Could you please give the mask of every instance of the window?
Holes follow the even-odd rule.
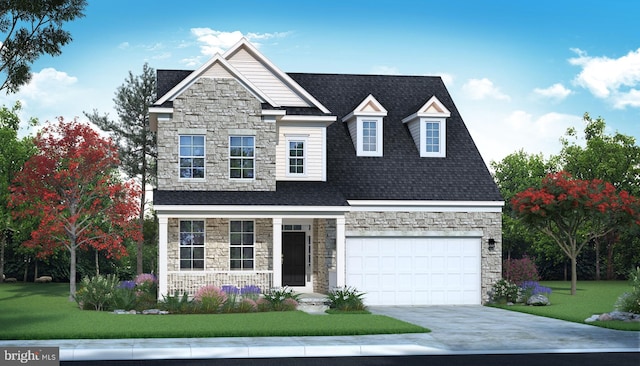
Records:
[[[304,140],[288,140],[288,167],[289,165],[288,174],[291,175],[305,175],[305,146],[306,144]]]
[[[363,131],[362,136],[363,140],[362,145],[362,150],[365,152],[373,152],[377,151],[377,126],[376,121],[363,121],[362,124],[363,124],[362,131]]]
[[[179,174],[180,178],[192,179],[197,178],[205,178],[205,137],[201,135],[181,135],[179,138]]]
[[[383,156],[382,147],[382,135],[383,117],[368,117],[357,117],[356,121],[357,125],[357,156]]]
[[[205,222],[202,220],[181,220],[179,225],[180,235],[180,270],[204,270],[204,234]]]
[[[230,266],[231,270],[254,270],[254,221],[230,221]]]
[[[231,136],[230,139],[229,149],[230,179],[254,179],[255,146],[255,138],[252,136]]]
[[[426,132],[425,144],[426,144],[425,148],[427,153],[436,153],[440,151],[440,135],[439,130],[440,124],[437,122],[426,122],[425,128]]]
[[[446,157],[446,142],[445,138],[446,134],[446,123],[444,119],[424,118],[420,122],[420,132],[421,136],[420,143],[420,153],[422,157]]]

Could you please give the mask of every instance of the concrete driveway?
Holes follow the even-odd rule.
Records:
[[[455,352],[524,352],[617,351],[631,351],[640,352],[640,332],[612,330],[584,324],[575,323],[489,307],[469,305],[471,306],[381,306],[369,307],[372,313],[385,315],[431,329],[429,346]],[[416,343],[425,343],[427,339],[414,339]]]

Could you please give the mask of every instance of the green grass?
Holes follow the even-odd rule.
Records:
[[[614,306],[619,296],[625,292],[629,292],[632,288],[627,281],[578,281],[576,295],[570,295],[570,282],[560,281],[541,281],[540,285],[552,288],[552,293],[549,298],[551,306],[534,306],[516,305],[512,306],[500,305],[496,306],[504,309],[564,320],[579,323],[585,323],[584,320],[595,314],[607,313],[615,310]],[[640,322],[607,321],[603,323],[599,321],[585,324],[620,330],[640,331]]]
[[[420,333],[429,332],[428,329],[385,316],[366,314],[344,314],[312,315],[297,311],[238,314],[140,315],[118,315],[108,312],[99,312],[79,309],[74,302],[68,302],[68,284],[51,284],[16,283],[12,284],[0,284],[0,339],[82,339],[222,337],[261,336],[326,336],[380,334]]]

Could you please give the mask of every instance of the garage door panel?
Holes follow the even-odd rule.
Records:
[[[367,293],[363,297],[367,305],[408,305],[431,304],[480,304],[480,238],[411,238],[374,237],[370,238],[348,238],[346,248],[347,284]]]

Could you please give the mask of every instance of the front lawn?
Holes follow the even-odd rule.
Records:
[[[2,283],[0,287],[0,339],[96,339],[119,338],[168,338],[213,337],[290,336],[327,336],[350,335],[417,333],[429,332],[428,329],[381,315],[363,314],[344,314],[310,315],[300,311],[235,314],[118,315],[108,312],[99,312],[79,309],[76,303],[68,301],[68,284]]]
[[[550,298],[551,306],[495,305],[504,309],[522,312],[546,317],[555,318],[584,324],[586,319],[595,314],[607,313],[615,310],[614,305],[620,295],[632,289],[628,281],[578,281],[576,295],[572,296],[570,292],[570,282],[560,281],[541,281],[540,284],[553,289]],[[608,321],[604,322],[598,321],[589,324],[602,327],[621,330],[640,331],[640,322]]]

